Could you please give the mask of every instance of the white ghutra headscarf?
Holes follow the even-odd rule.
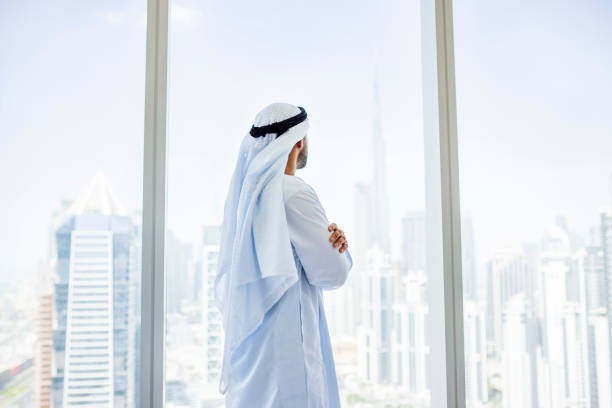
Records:
[[[225,337],[223,361],[219,391],[224,395],[230,376],[232,355],[242,342],[260,326],[266,313],[298,278],[290,242],[283,197],[283,176],[289,154],[295,144],[305,136],[310,124],[303,108],[284,103],[274,103],[264,108],[257,116],[252,129],[243,139],[224,207],[224,218],[222,226],[217,275],[215,282],[215,301],[222,314]]]

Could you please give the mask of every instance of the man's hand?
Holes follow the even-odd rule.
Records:
[[[328,227],[328,231],[332,233],[329,238],[329,240],[332,244],[334,248],[339,247],[339,252],[342,253],[348,248],[348,243],[344,234],[343,230],[339,229],[335,223],[331,223]]]

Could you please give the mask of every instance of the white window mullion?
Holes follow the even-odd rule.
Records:
[[[165,320],[164,297],[164,246],[166,199],[166,126],[168,51],[168,0],[148,0],[147,12],[146,63],[144,147],[142,244],[141,355],[140,391],[141,408],[162,408],[165,400],[164,391],[164,324]]]
[[[430,316],[443,318],[443,320],[433,318],[428,320],[429,330],[430,359],[428,372],[431,390],[431,407],[465,408],[463,329],[462,271],[458,168],[457,131],[452,10],[451,0],[421,0],[422,35],[423,99],[426,179],[426,222],[427,226],[426,249]],[[442,258],[439,251],[442,247]]]
[[[447,340],[446,344],[447,356],[447,387],[449,395],[447,407],[465,408],[465,361],[464,356],[462,263],[458,153],[456,102],[452,6],[452,0],[437,0],[436,5],[439,110],[440,132],[440,148],[443,225],[445,314]]]

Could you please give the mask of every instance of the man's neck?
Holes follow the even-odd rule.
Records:
[[[291,157],[290,157],[287,163],[285,170],[285,174],[293,176],[295,176],[296,164],[296,160]]]

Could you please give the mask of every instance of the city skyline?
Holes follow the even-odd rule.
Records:
[[[586,216],[609,198],[607,192],[582,181],[610,172],[605,130],[612,126],[604,108],[611,105],[607,72],[612,64],[602,39],[610,37],[609,19],[612,7],[596,0],[580,5],[555,5],[555,19],[545,17],[550,1],[528,7],[530,12],[522,15],[510,4],[502,10],[488,5],[475,10],[472,2],[458,2],[455,7],[456,55],[459,120],[462,208],[474,214],[474,227],[487,246],[480,245],[482,256],[509,242],[521,242],[521,231],[536,241],[546,227],[548,208],[563,206],[556,213],[565,213],[584,235],[598,220]],[[18,231],[18,238],[0,233],[0,281],[14,271],[32,274],[44,253],[45,224],[57,202],[73,194],[95,171],[104,171],[129,208],[140,208],[142,175],[142,121],[144,97],[144,1],[127,3],[111,2],[92,12],[85,4],[64,15],[41,1],[28,9],[11,2],[2,5],[0,30],[6,54],[0,77],[0,133],[9,148],[0,152],[0,183],[12,203],[0,220],[8,231]],[[219,222],[222,206],[209,204],[208,195],[223,197],[231,171],[231,163],[240,138],[246,131],[256,112],[272,98],[304,103],[313,118],[311,160],[304,176],[318,189],[331,214],[342,214],[343,209],[335,204],[340,197],[352,195],[352,183],[365,178],[361,170],[350,176],[355,179],[335,191],[326,183],[325,164],[347,145],[344,158],[364,157],[369,134],[360,135],[358,129],[370,129],[372,64],[375,44],[379,42],[380,90],[390,162],[409,161],[408,174],[421,174],[420,109],[419,34],[418,5],[392,3],[372,9],[371,29],[348,43],[344,53],[320,68],[307,65],[299,71],[301,91],[296,90],[296,80],[276,71],[255,71],[270,93],[238,107],[234,103],[255,87],[242,79],[239,95],[214,102],[202,101],[196,95],[221,94],[229,87],[202,78],[223,78],[233,71],[232,78],[243,78],[236,67],[253,60],[240,55],[237,34],[233,34],[228,45],[212,34],[216,18],[227,17],[231,10],[221,5],[173,1],[171,81],[172,101],[170,144],[169,181],[169,224],[181,239],[195,239],[198,229],[175,228],[191,218],[199,225]],[[390,213],[396,215],[406,207],[415,211],[423,208],[421,176],[408,181],[395,163],[389,172]],[[83,72],[98,73],[98,67],[106,67],[105,75],[95,82],[63,68],[62,60],[48,60],[47,48],[64,57],[71,49],[83,50],[85,57],[77,62]],[[326,19],[323,27],[341,35],[338,41],[366,26],[360,13],[352,20],[340,17],[333,28]],[[496,212],[520,211],[521,224],[502,221],[506,241],[489,226]],[[212,68],[202,53],[190,53],[195,41],[205,33],[207,52],[230,49]],[[236,142],[219,146],[219,154],[200,170],[200,162],[210,156],[203,135],[215,134]],[[514,60],[488,57],[501,52],[478,33],[489,32],[504,44],[522,43],[522,48],[510,47]],[[35,123],[30,121],[31,101],[63,93],[60,89],[73,89],[71,94],[55,98],[53,108],[38,106]],[[305,58],[320,61],[319,53],[331,54],[331,44],[321,50],[313,39],[303,41]],[[520,117],[524,127],[504,131],[496,145],[494,130],[509,117]],[[566,84],[550,96],[566,90],[568,95],[542,100],[562,78],[575,78],[576,84]],[[77,157],[61,150],[50,158],[41,153],[68,144],[84,154]],[[236,33],[258,26],[241,13],[235,23]],[[35,73],[38,66],[48,66],[60,75],[48,82]],[[171,202],[173,196],[191,195],[193,203],[179,210]],[[585,62],[567,58],[564,44],[575,44]],[[320,97],[320,88],[342,87],[330,102]],[[94,113],[104,112],[115,120],[93,129],[88,124],[100,122]],[[566,180],[578,193],[567,199],[558,180]],[[541,118],[520,111],[527,102],[535,113],[545,106],[547,114]],[[323,139],[335,139],[332,150],[326,153],[316,147]],[[107,141],[103,147],[87,143],[84,134]],[[63,27],[72,27],[78,20],[81,36],[70,36]],[[112,46],[99,40],[104,30],[113,31]],[[229,176],[204,180],[198,175],[215,171]],[[529,71],[526,56],[538,61],[538,70]],[[46,32],[47,43],[37,42],[33,33]],[[497,80],[512,80],[512,88],[495,86]],[[397,227],[390,225],[394,244],[400,237]],[[537,56],[543,42],[546,37],[548,54]],[[516,101],[518,95],[531,96],[538,89],[539,97]],[[519,197],[541,196],[540,200],[524,203]],[[88,42],[106,45],[94,51],[85,46]],[[508,196],[502,188],[520,180]],[[504,117],[491,110],[503,102]],[[582,117],[591,120],[588,128],[579,128]],[[474,184],[482,168],[492,169]],[[29,151],[33,141],[40,149],[39,153]],[[82,169],[81,174],[70,174],[75,165]],[[317,3],[303,12],[316,13]],[[110,91],[123,96],[119,99],[108,97]],[[534,140],[529,151],[519,148]],[[23,185],[37,186],[35,190],[22,190]],[[73,166],[56,166],[55,159]],[[74,89],[75,76],[83,90]],[[201,118],[204,111],[217,120]],[[47,169],[44,175],[36,171],[41,165]],[[594,103],[566,103],[585,99]],[[58,122],[54,117],[67,117],[71,120]],[[115,164],[103,160],[111,154]],[[350,65],[352,72],[337,71]],[[275,46],[288,40],[274,39]],[[122,66],[107,63],[119,59]]]
[[[496,319],[502,319],[506,312],[504,312],[507,303],[509,309],[508,313],[515,313],[519,318],[518,322],[525,322],[525,318],[520,318],[520,313],[528,313],[534,318],[535,309],[529,309],[529,303],[525,303],[525,299],[535,299],[538,284],[534,282],[541,278],[531,276],[531,278],[525,273],[531,269],[527,266],[529,263],[529,253],[520,252],[516,253],[508,252],[504,252],[499,255],[507,258],[503,258],[494,258],[502,260],[500,265],[510,265],[510,267],[504,266],[499,270],[504,270],[505,275],[500,275],[499,282],[506,286],[500,286],[500,292],[488,293],[489,299],[495,299],[499,305],[497,311],[489,311],[483,314],[482,311],[474,313],[474,318],[483,320],[492,314]],[[92,179],[88,186],[82,192],[78,199],[71,203],[63,203],[65,210],[57,213],[57,220],[64,219],[69,219],[73,216],[82,213],[92,213],[99,214],[95,216],[101,216],[106,213],[126,214],[126,211],[112,192],[112,189],[108,185],[102,174],[97,174]],[[556,220],[551,229],[553,235],[543,235],[544,239],[541,243],[542,247],[539,251],[556,251],[563,250],[567,251],[567,255],[568,259],[575,256],[585,250],[585,244],[587,249],[598,246],[598,242],[590,242],[588,238],[581,237],[574,233],[571,226],[571,221],[563,217],[556,217]],[[386,267],[388,272],[385,272],[390,279],[402,278],[397,282],[401,282],[399,285],[391,284],[390,288],[395,287],[395,291],[400,291],[400,294],[404,285],[410,285],[410,282],[415,282],[417,286],[414,288],[422,287],[426,283],[425,279],[419,282],[418,273],[424,273],[426,269],[426,265],[422,264],[418,261],[419,257],[415,256],[412,260],[417,262],[417,267],[413,263],[411,266],[403,265],[399,270],[391,267],[391,265],[386,263],[385,258],[382,258],[374,252],[373,254],[374,258],[374,268]],[[500,320],[498,323],[486,323],[487,333],[487,354],[500,357],[506,352],[503,345],[498,341],[503,338],[508,338],[512,332],[514,336],[515,330],[506,331],[505,324]],[[591,301],[588,297],[583,299],[583,302],[589,302],[593,304],[588,307],[594,310],[592,316],[589,321],[593,323],[593,330],[600,334],[607,331],[608,324],[605,310],[601,308],[605,305],[605,294],[598,294],[598,291],[594,296],[598,297]],[[376,374],[379,376],[378,383],[385,384],[403,384],[409,390],[417,390],[422,393],[424,389],[422,384],[419,388],[415,388],[417,383],[424,384],[423,374],[421,372],[420,377],[411,380],[410,377],[402,377],[409,374],[404,372],[403,376],[398,377],[397,367],[392,370],[390,365],[386,370],[390,370],[387,374]],[[405,243],[415,245],[417,249],[412,249],[408,252],[414,254],[425,249],[418,245],[424,238],[419,236],[419,234],[425,232],[418,227],[418,222],[415,227],[414,222],[421,216],[424,222],[424,213],[414,213],[409,215],[407,219],[412,219],[411,224],[404,224],[406,228],[404,232],[406,236]],[[410,306],[411,310],[421,310],[421,324],[426,316],[426,309],[421,309],[426,305],[423,300],[414,302],[416,298],[404,298],[400,297],[388,304],[393,308],[389,310],[395,310],[401,304],[406,301],[416,306]],[[213,245],[212,250],[215,251],[214,234],[214,229],[219,227],[209,226],[203,226],[203,231],[200,242],[192,242],[188,244],[191,248],[201,245]],[[599,361],[603,358],[600,356],[602,344],[606,343],[596,337],[590,337],[589,339],[585,338],[578,338],[586,348],[587,342],[591,342],[595,348],[588,350],[596,350],[588,352],[590,357],[597,356]],[[168,255],[169,259],[174,257],[183,259],[186,255],[188,259],[195,259],[196,255],[191,250],[185,251],[180,249],[182,244],[178,241],[178,246],[174,246],[179,250],[172,250],[170,246]],[[470,321],[473,312],[470,305],[473,301],[469,296],[465,296],[464,301],[466,309],[465,319],[466,319],[465,327],[467,331],[472,327]],[[360,265],[356,263],[357,269],[356,273],[360,273],[367,278],[369,274],[367,265],[373,262],[369,260]],[[381,321],[374,326],[380,328],[373,333],[382,334],[387,331],[387,336],[395,336],[395,330],[399,330],[399,328],[395,329],[382,330]],[[168,300],[173,296],[183,297],[196,300],[198,296],[194,294],[187,294],[180,292],[170,292]],[[489,288],[492,275],[480,276],[477,279],[481,282],[479,286],[479,295],[482,295],[483,278]],[[195,274],[210,273],[211,269],[206,267],[207,263],[200,263],[199,269],[195,268]],[[537,398],[537,391],[530,388],[524,392],[526,396],[520,397],[530,399]],[[612,225],[612,217],[608,216],[601,216],[602,226]],[[521,329],[524,333],[529,341],[529,326],[526,326],[522,329],[518,326],[519,334]],[[608,230],[602,230],[602,236],[611,236],[612,227]],[[527,363],[536,357],[534,354],[525,354]],[[553,293],[561,294],[566,293],[566,289],[557,288]],[[489,395],[484,400],[480,397],[475,397],[474,401],[482,403],[488,400]],[[371,253],[371,250],[380,251],[375,243],[366,252]],[[559,310],[559,308],[563,308],[562,303],[559,303],[552,307],[551,310]],[[195,276],[188,280],[183,282],[190,288],[192,283]],[[483,395],[482,385],[480,388],[475,388],[476,395]],[[589,289],[591,294],[595,287],[601,287],[595,283],[591,283]],[[518,349],[518,352],[527,353],[526,348],[529,342],[523,345],[523,349]],[[344,294],[347,294],[351,287],[349,282],[346,288],[342,290]],[[423,404],[426,404],[427,398],[423,393],[420,398]],[[543,318],[546,320],[558,320],[558,317],[551,316]],[[421,364],[425,364],[426,352],[420,358]],[[537,377],[539,371],[534,371],[532,375],[534,379],[542,380]],[[478,299],[478,294],[475,297],[476,305],[485,299]],[[600,282],[602,278],[593,276],[594,282]],[[418,293],[413,289],[405,289],[407,293]],[[594,273],[603,274],[603,263],[598,273],[596,269]],[[564,297],[558,297],[556,302],[565,302]],[[603,375],[599,364],[595,368],[600,372],[599,377]],[[591,391],[598,399],[602,392],[596,393],[595,391]],[[409,337],[411,332],[409,331],[403,335],[404,339]],[[216,377],[213,375],[209,381],[213,385]],[[203,275],[200,284],[205,285],[204,280],[207,275]],[[358,330],[366,321],[357,324]],[[61,221],[54,221],[53,225],[60,225]],[[469,354],[466,354],[466,361],[471,361]],[[594,264],[596,268],[597,261],[591,260],[590,264]],[[183,308],[180,307],[177,311],[181,315]],[[466,352],[469,352],[468,346],[469,340],[466,343]],[[382,290],[377,286],[372,287],[377,291]],[[336,332],[336,329],[331,322],[331,329]],[[585,277],[581,279],[586,279],[587,272],[581,272]],[[585,376],[591,375],[592,378],[596,378],[591,374],[584,372]],[[171,271],[168,271],[168,279],[171,279]],[[493,333],[497,330],[497,335],[493,334],[489,334],[491,329]],[[374,385],[378,382],[375,380],[370,379]],[[470,257],[464,254],[464,261]],[[350,308],[350,304],[344,304],[344,307]],[[220,327],[217,322],[212,325],[217,324],[217,331]],[[578,298],[578,295],[572,295],[572,298]],[[519,371],[515,375],[523,376]],[[361,374],[366,378],[370,374]],[[339,338],[341,338],[342,330],[337,333],[340,334]],[[466,388],[470,390],[469,384],[466,384]],[[359,357],[356,363],[361,364]],[[542,268],[548,268],[544,263]],[[466,339],[471,338],[466,333]],[[555,406],[554,400],[550,406]],[[592,256],[601,256],[596,253]],[[541,266],[536,266],[537,271]],[[465,365],[470,369],[470,364]],[[533,387],[533,382],[528,386]],[[589,264],[586,260],[583,264]],[[425,268],[420,271],[419,267]],[[421,279],[426,278],[423,274]],[[422,231],[416,233],[416,236],[414,231]],[[361,287],[368,287],[366,284]],[[509,370],[509,367],[502,370]],[[407,320],[409,315],[405,315]],[[485,326],[481,326],[482,331]],[[502,362],[507,360],[502,358]],[[367,373],[367,371],[362,371],[362,373]],[[503,375],[502,379],[507,379]],[[202,317],[205,314],[203,310]],[[553,336],[554,339],[559,336]],[[599,385],[601,388],[601,379]],[[471,405],[475,407],[480,405]],[[199,294],[203,295],[204,291]],[[182,262],[186,262],[184,258]],[[542,285],[541,281],[538,285]],[[399,347],[398,343],[395,347]],[[221,350],[217,350],[217,354]],[[600,248],[599,253],[602,253]],[[495,261],[492,258],[491,262]],[[409,318],[414,320],[414,317]],[[513,345],[513,342],[508,343]],[[532,365],[535,364],[532,360]],[[199,258],[202,260],[205,258]],[[395,302],[399,302],[397,305]],[[378,309],[381,311],[384,309]],[[602,315],[602,309],[604,314]],[[360,370],[364,370],[362,367]],[[404,269],[406,267],[409,269]]]

